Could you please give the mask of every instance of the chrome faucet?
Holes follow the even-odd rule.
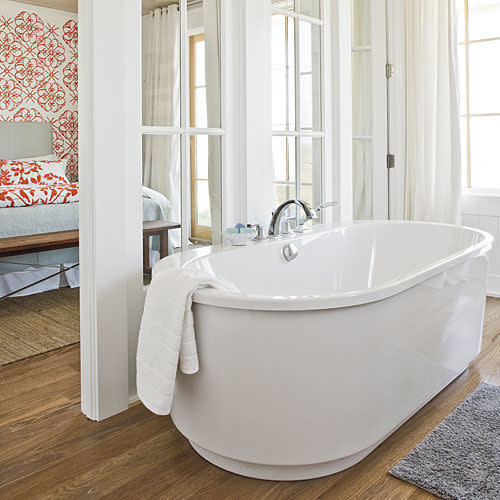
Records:
[[[270,223],[268,232],[269,236],[278,236],[281,232],[280,227],[281,217],[284,211],[291,205],[295,204],[302,209],[305,215],[302,225],[309,220],[318,218],[317,211],[312,209],[309,204],[301,200],[295,199],[291,199],[282,203],[274,212]]]

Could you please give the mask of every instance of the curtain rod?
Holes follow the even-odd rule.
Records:
[[[203,0],[188,0],[187,2],[187,6],[191,6],[199,4],[203,4]],[[168,7],[172,5],[177,5],[178,8],[180,4],[175,1],[173,2],[165,4],[167,5],[155,7],[155,8],[151,10],[155,10],[158,8],[164,8]]]

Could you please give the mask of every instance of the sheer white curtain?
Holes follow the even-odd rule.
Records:
[[[205,51],[205,68],[207,115],[208,127],[219,128],[220,124],[221,85],[220,78],[221,59],[220,48],[220,0],[204,0],[203,7]],[[221,142],[219,136],[208,136],[208,177],[211,221],[212,239],[214,243],[220,241],[221,235]]]
[[[168,126],[179,126],[180,122],[180,14],[176,4],[163,8],[159,8],[143,17],[143,125]],[[179,136],[157,135],[145,135],[143,139],[143,184],[165,195],[171,204],[168,218],[173,221],[181,222],[180,177],[180,143]],[[171,232],[173,246],[180,246],[180,235]]]
[[[405,219],[459,223],[461,198],[461,166],[458,87],[456,43],[455,0],[406,0],[406,168]]]

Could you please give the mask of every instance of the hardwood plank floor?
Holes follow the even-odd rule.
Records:
[[[420,441],[483,381],[500,385],[500,300],[488,299],[485,320],[482,351],[467,371],[451,384],[359,464],[336,475],[303,482],[277,482],[253,480],[226,472],[206,462],[194,452],[172,424],[170,418],[153,415],[140,404],[135,404],[126,412],[99,423],[90,421],[80,413],[79,348],[74,346],[48,353],[0,368],[0,499],[104,498],[117,499],[256,499],[320,499],[420,500],[436,497],[390,476],[386,472]]]

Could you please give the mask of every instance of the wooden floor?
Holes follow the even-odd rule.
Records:
[[[228,473],[206,462],[193,451],[168,418],[153,415],[138,403],[128,411],[100,423],[91,422],[80,413],[79,392],[79,352],[77,347],[68,347],[0,368],[0,499],[55,499],[59,498],[174,499],[314,499],[318,498],[387,500],[426,499],[435,497],[388,475],[387,471],[420,441],[483,381],[500,385],[500,300],[488,299],[482,352],[471,365],[470,369],[456,380],[359,464],[341,473],[321,479],[298,482],[274,482],[253,480]]]

